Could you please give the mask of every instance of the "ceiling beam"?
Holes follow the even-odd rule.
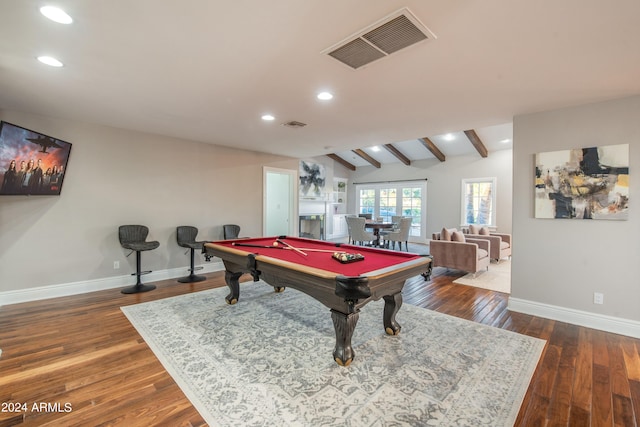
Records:
[[[337,155],[333,153],[329,154],[327,154],[328,157],[339,163],[348,169],[352,171],[356,171],[356,166],[348,162]]]
[[[397,158],[403,163],[408,166],[410,165],[411,161],[394,146],[391,144],[384,144],[384,147]]]
[[[464,133],[481,156],[484,158],[488,157],[488,151],[483,143],[476,133],[472,128],[471,130],[465,130]]]
[[[438,148],[428,137],[423,137],[425,138],[419,138],[419,139],[426,148],[438,159],[442,162],[446,161],[445,160],[445,156]]]
[[[356,149],[351,151],[353,151],[353,152],[377,168],[381,168],[381,163],[376,160],[369,155],[361,149]]]

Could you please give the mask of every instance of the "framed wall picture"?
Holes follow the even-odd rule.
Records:
[[[629,144],[621,144],[539,153],[535,157],[535,218],[603,219],[612,220],[628,220],[629,184]]]
[[[316,163],[312,163],[301,160],[300,164],[299,177],[300,183],[299,188],[300,196],[310,198],[318,198],[323,196],[326,180],[326,174],[324,165]]]

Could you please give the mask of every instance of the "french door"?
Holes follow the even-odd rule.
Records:
[[[356,205],[358,214],[370,214],[373,219],[380,218],[386,222],[391,222],[393,216],[412,217],[410,236],[410,241],[418,242],[426,240],[426,181],[408,181],[400,182],[365,184],[356,184]]]

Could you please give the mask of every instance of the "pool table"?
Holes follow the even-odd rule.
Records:
[[[431,258],[410,253],[371,248],[295,237],[278,236],[274,237],[247,238],[204,243],[203,251],[207,257],[221,257],[226,270],[225,279],[230,292],[225,298],[228,304],[235,304],[239,299],[239,279],[245,273],[250,273],[255,281],[262,280],[274,287],[276,292],[281,292],[286,287],[294,288],[314,298],[330,309],[336,336],[336,343],[333,353],[334,360],[341,366],[347,366],[353,361],[355,354],[350,342],[357,323],[360,309],[370,301],[384,298],[383,324],[387,335],[397,335],[402,327],[396,322],[395,317],[402,304],[402,290],[406,279],[422,274],[429,274],[431,269]],[[334,251],[363,255],[363,259],[345,263],[333,258]]]

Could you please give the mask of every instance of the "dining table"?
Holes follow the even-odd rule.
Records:
[[[365,223],[365,229],[371,229],[375,238],[374,241],[374,246],[380,247],[380,230],[387,229],[392,229],[396,224],[392,222],[380,221],[367,220]]]

